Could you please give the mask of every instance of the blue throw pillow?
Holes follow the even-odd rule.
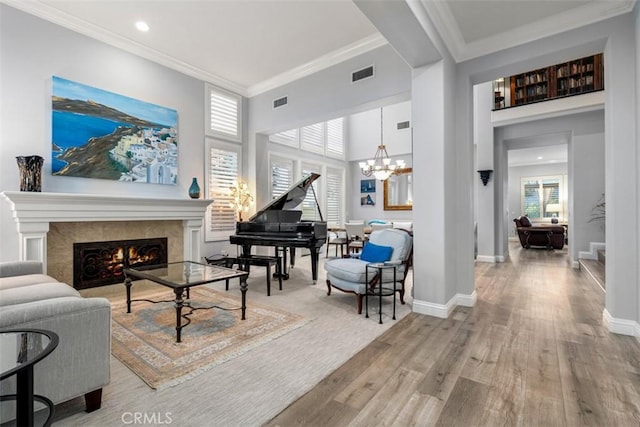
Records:
[[[360,259],[367,262],[385,262],[390,260],[392,255],[393,249],[392,247],[386,246],[376,245],[368,241],[364,246],[360,255]]]

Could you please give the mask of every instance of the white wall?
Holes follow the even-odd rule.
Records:
[[[45,158],[43,173],[43,192],[56,192],[125,195],[146,197],[187,198],[192,176],[196,177],[204,190],[204,83],[200,81],[7,6],[0,5],[0,92],[3,100],[0,115],[0,191],[19,191],[18,173],[15,157],[21,155],[39,155]],[[177,185],[161,185],[55,176],[51,176],[51,79],[54,75],[127,96],[178,110],[179,160]],[[17,236],[7,203],[3,200],[1,204],[0,223],[2,236],[0,246],[0,260],[16,260]]]

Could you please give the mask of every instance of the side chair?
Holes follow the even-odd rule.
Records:
[[[401,303],[404,304],[405,282],[408,272],[412,265],[413,249],[412,243],[413,239],[411,232],[401,229],[385,229],[372,232],[361,254],[350,254],[343,258],[332,259],[325,262],[323,267],[326,271],[327,295],[331,295],[332,287],[343,292],[355,294],[358,314],[362,314],[362,304],[367,288],[374,289],[380,279],[376,274],[367,284],[366,279],[366,267],[370,260],[360,259],[360,255],[365,252],[366,245],[373,244],[372,247],[389,249],[390,256],[383,261],[396,262],[401,261],[396,270],[397,293],[398,291]],[[393,271],[384,269],[382,280],[386,284],[393,282]]]

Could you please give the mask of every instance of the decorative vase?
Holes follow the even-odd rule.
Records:
[[[198,199],[200,196],[200,188],[197,181],[197,178],[193,177],[192,180],[191,186],[189,188],[189,196],[194,199]]]
[[[43,161],[44,160],[41,156],[35,155],[30,156],[17,156],[16,158],[19,170],[20,178],[20,191],[41,192],[42,171]]]

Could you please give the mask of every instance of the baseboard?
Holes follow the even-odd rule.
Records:
[[[413,310],[415,313],[428,315],[440,318],[448,318],[456,306],[460,305],[461,306],[472,307],[476,304],[477,296],[475,289],[470,295],[466,294],[457,294],[445,304],[438,304],[414,299],[412,304]]]
[[[580,269],[580,265],[579,261],[577,261],[571,260],[571,267],[574,269]]]
[[[597,260],[598,256],[597,252],[600,250],[606,249],[606,243],[596,242],[591,242],[589,245],[589,251],[579,251],[578,256],[579,259],[586,259]]]
[[[612,317],[606,308],[603,311],[603,322],[610,332],[623,335],[634,336],[640,340],[640,323],[630,320],[622,319],[617,319]]]
[[[495,256],[485,255],[479,255],[475,258],[477,262],[496,263],[496,258]]]

